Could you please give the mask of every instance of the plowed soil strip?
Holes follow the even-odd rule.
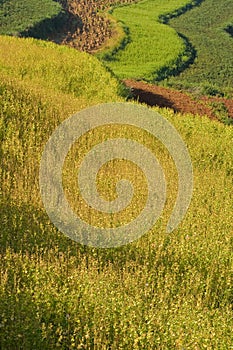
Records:
[[[233,118],[233,100],[215,97],[200,97],[199,99],[195,99],[185,93],[180,91],[176,91],[171,89],[142,82],[131,80],[124,80],[125,85],[131,89],[133,97],[142,103],[145,103],[150,106],[154,106],[165,107],[170,108],[177,112],[186,113],[190,113],[196,115],[206,115],[212,119],[216,119],[216,114],[215,116],[214,110],[209,104],[214,102],[219,103],[223,103],[227,109],[229,117]]]

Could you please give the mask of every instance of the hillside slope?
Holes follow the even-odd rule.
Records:
[[[175,114],[169,109],[156,109],[159,113],[169,120],[177,129],[187,146],[192,160],[194,172],[194,188],[192,202],[185,218],[174,232],[168,234],[164,231],[177,194],[177,172],[173,162],[165,147],[142,131],[123,134],[145,144],[156,156],[164,171],[167,182],[167,199],[163,214],[152,230],[135,242],[121,248],[101,249],[83,246],[66,237],[51,223],[42,204],[39,188],[39,166],[44,146],[54,129],[68,116],[89,106],[105,102],[124,101],[119,94],[122,85],[93,57],[75,50],[36,40],[0,37],[0,277],[0,348],[5,350],[84,349],[104,350],[179,349],[230,349],[232,344],[233,311],[233,225],[231,217],[232,206],[233,154],[233,128],[196,116]],[[77,143],[77,156],[95,141],[116,136],[118,129],[111,126],[90,135],[84,135],[83,143]],[[70,166],[64,170],[68,173],[74,172],[76,180],[75,154],[70,154]],[[76,190],[71,186],[72,194]]]

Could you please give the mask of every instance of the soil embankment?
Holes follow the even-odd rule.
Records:
[[[218,119],[220,113],[233,119],[233,100],[216,97],[212,97],[202,96],[198,98],[195,98],[190,95],[181,91],[178,91],[160,86],[149,84],[145,82],[141,82],[132,80],[124,80],[125,85],[131,89],[132,96],[140,102],[145,103],[150,106],[155,106],[171,108],[176,112],[197,114],[202,115],[206,115],[213,119]]]

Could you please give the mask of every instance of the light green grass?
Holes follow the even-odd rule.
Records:
[[[233,128],[205,118],[176,114],[168,110],[157,110],[175,126],[186,143],[191,156],[194,170],[194,189],[192,202],[186,217],[177,229],[169,235],[164,230],[176,196],[177,175],[172,161],[163,146],[152,142],[148,144],[161,162],[168,182],[168,196],[163,216],[151,231],[136,242],[124,247],[115,249],[95,249],[84,247],[68,239],[51,224],[40,199],[39,186],[39,163],[44,145],[57,125],[71,114],[90,105],[108,101],[123,100],[117,94],[120,85],[93,57],[65,48],[40,42],[5,37],[0,39],[0,49],[8,47],[8,57],[1,54],[0,105],[0,245],[0,348],[7,350],[93,349],[97,350],[186,349],[230,349],[232,345],[233,311],[233,226],[231,217],[232,205],[233,155]],[[79,87],[68,89],[71,74],[80,79]],[[32,57],[39,57],[33,65]],[[101,85],[101,93],[96,89]]]
[[[168,26],[161,23],[160,17],[177,11],[177,10],[186,6],[192,2],[188,0],[181,0],[177,1],[169,0],[145,0],[133,5],[120,7],[113,10],[113,16],[127,28],[129,43],[122,49],[113,54],[108,52],[98,56],[103,57],[106,64],[119,78],[131,78],[149,80],[160,80],[188,61],[189,55],[185,52],[186,48],[185,42],[179,37],[175,30]]]
[[[175,87],[185,87],[198,88],[204,92],[214,93],[223,92],[232,96],[233,92],[233,39],[225,30],[229,25],[233,23],[232,0],[205,0],[201,5],[184,14],[177,18],[171,20],[170,25],[179,32],[188,37],[197,52],[197,57],[193,65],[188,68],[178,77],[169,79],[168,83]]]

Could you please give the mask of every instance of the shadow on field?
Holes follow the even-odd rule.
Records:
[[[78,16],[73,14],[67,10],[63,10],[56,16],[52,18],[47,18],[38,23],[24,31],[19,33],[19,36],[24,37],[32,37],[37,39],[48,40],[52,40],[60,44],[64,38],[69,34],[71,36],[76,32],[79,27],[82,31],[83,24],[81,18]]]
[[[30,205],[24,205],[18,206],[14,203],[0,203],[0,220],[1,224],[0,243],[0,254],[4,256],[9,248],[11,252],[22,254],[36,255],[49,260],[51,256],[59,259],[61,254],[68,259],[74,255],[77,264],[84,260],[87,270],[92,262],[96,261],[96,265],[99,272],[110,264],[118,270],[124,269],[126,262],[132,261],[138,264],[144,264],[144,258],[142,252],[130,245],[114,248],[107,249],[103,248],[94,248],[90,246],[85,246],[73,240],[66,236],[53,225],[45,212],[41,209],[35,208]]]
[[[156,106],[156,105],[163,108],[163,107],[175,109],[175,104],[174,106],[173,101],[168,99],[162,95],[154,93],[155,92],[146,91],[142,89],[138,88],[131,88],[133,99],[138,101],[141,103],[145,103],[150,106]]]
[[[32,349],[51,349],[44,338],[41,330],[42,328],[42,318],[41,314],[49,314],[50,310],[43,305],[43,307],[40,311],[40,315],[38,315],[38,305],[33,301],[33,297],[28,293],[21,292],[20,294],[12,293],[6,293],[2,296],[0,310],[2,315],[6,315],[5,319],[2,322],[0,330],[0,348],[7,350]]]
[[[229,26],[224,30],[232,37],[233,37],[233,25]]]
[[[62,234],[53,226],[45,212],[36,208],[30,207],[26,205],[20,206],[10,203],[11,204],[5,203],[0,205],[0,220],[1,224],[0,247],[0,251],[3,255],[9,247],[12,250],[16,253],[27,253],[32,254],[36,252],[44,253],[51,250],[62,252],[64,252],[68,249],[77,248],[77,244]]]

